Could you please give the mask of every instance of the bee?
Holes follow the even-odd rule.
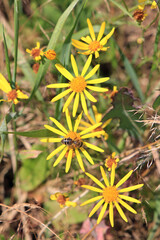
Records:
[[[67,138],[63,138],[61,142],[67,146],[74,147],[75,148],[79,148],[83,146],[83,142],[79,139],[75,138],[76,139]]]

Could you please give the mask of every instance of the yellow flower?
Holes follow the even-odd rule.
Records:
[[[91,95],[87,89],[98,92],[105,92],[109,89],[100,87],[92,86],[92,84],[96,84],[100,83],[105,82],[110,79],[108,77],[90,80],[87,79],[89,79],[95,74],[100,66],[98,63],[86,76],[86,73],[91,63],[92,57],[92,55],[89,56],[84,66],[81,74],[79,76],[78,69],[75,59],[73,55],[71,55],[71,62],[73,70],[73,71],[75,75],[74,77],[69,71],[65,69],[62,65],[58,64],[55,65],[58,71],[66,78],[71,82],[67,83],[63,83],[51,84],[46,87],[51,88],[68,88],[68,89],[59,94],[52,99],[51,102],[54,102],[62,98],[70,93],[71,93],[64,105],[63,109],[63,113],[67,109],[75,95],[75,98],[73,108],[73,116],[77,115],[76,114],[79,103],[79,97],[81,100],[82,107],[86,115],[88,114],[87,106],[85,98],[85,95],[90,101],[94,102],[98,101]]]
[[[82,130],[86,129],[86,128],[90,127],[95,124],[100,123],[102,119],[102,115],[100,112],[99,114],[95,105],[92,106],[95,117],[95,121],[88,113],[87,116],[88,120],[89,118],[90,123],[89,123],[85,121],[81,121],[81,124],[84,126],[79,126],[79,129]],[[110,119],[108,120],[101,125],[103,126],[100,126],[93,130],[93,132],[99,131],[103,131],[103,133],[96,136],[99,138],[103,135],[106,141],[108,138],[108,134],[103,130],[111,121],[111,119]]]
[[[56,134],[60,135],[62,137],[56,138],[48,138],[40,140],[43,142],[47,142],[51,143],[56,142],[61,142],[61,146],[60,146],[51,153],[48,155],[47,160],[51,159],[54,156],[61,151],[62,151],[54,163],[53,166],[54,167],[59,163],[66,154],[67,153],[66,169],[65,170],[67,173],[69,170],[74,152],[76,156],[79,164],[82,170],[85,171],[85,170],[81,156],[79,151],[79,149],[91,164],[95,164],[94,163],[91,157],[86,150],[86,147],[95,150],[99,152],[104,152],[104,150],[96,146],[85,141],[85,139],[94,137],[103,132],[101,131],[92,133],[88,133],[90,132],[94,129],[100,126],[103,123],[99,123],[92,126],[78,133],[77,132],[78,127],[80,123],[82,117],[82,113],[78,116],[75,122],[74,128],[73,129],[72,124],[70,116],[68,109],[66,109],[66,117],[67,123],[69,130],[66,130],[63,125],[59,123],[56,119],[51,117],[50,120],[60,129],[57,129],[48,125],[44,125],[46,129],[50,130],[51,131]]]
[[[44,52],[44,56],[48,59],[50,60],[54,60],[56,57],[56,52],[53,50],[49,50],[51,49],[47,50],[48,51]]]
[[[151,9],[153,9],[157,8],[157,4],[156,1],[153,1],[151,7]]]
[[[100,195],[96,197],[90,199],[81,204],[81,206],[100,200],[95,206],[90,213],[89,216],[90,217],[102,206],[97,222],[97,224],[99,224],[103,217],[108,206],[109,204],[109,218],[112,228],[114,225],[113,206],[114,204],[116,208],[120,215],[123,219],[124,221],[128,222],[128,221],[122,209],[119,204],[120,204],[131,212],[135,214],[137,213],[131,206],[127,204],[124,200],[136,203],[140,203],[140,201],[132,197],[127,196],[120,193],[129,192],[135,190],[142,187],[143,185],[144,184],[139,184],[137,185],[119,189],[119,188],[131,175],[133,171],[132,170],[127,174],[115,185],[114,186],[115,174],[115,169],[116,168],[112,167],[110,184],[103,167],[100,167],[101,172],[105,185],[103,184],[96,178],[92,175],[88,173],[85,174],[92,179],[100,188],[95,187],[87,185],[83,185],[81,186],[85,188],[95,192],[98,192]]]
[[[42,50],[40,48],[40,44],[38,41],[36,44],[36,47],[31,49],[32,50],[26,49],[26,52],[30,54],[30,56],[32,56],[35,60],[36,61],[42,60],[41,59],[44,54]]]
[[[0,89],[4,92],[6,93],[8,99],[7,100],[1,99],[0,98],[0,102],[4,101],[7,102],[14,102],[12,103],[17,104],[19,102],[18,99],[28,99],[28,96],[21,91],[17,88],[18,89],[12,89],[9,83],[8,82],[0,72]]]
[[[145,11],[142,9],[137,9],[133,14],[134,19],[138,22],[140,23],[144,21],[147,15]]]
[[[119,158],[114,157],[116,156],[116,153],[114,152],[113,151],[112,155],[107,158],[106,158],[105,162],[105,166],[107,167],[110,172],[114,163],[114,167],[116,168],[117,166],[117,162],[119,162]]]
[[[58,192],[56,193],[51,195],[50,198],[51,200],[55,200],[59,203],[61,208],[65,207],[63,206],[68,206],[68,207],[70,206],[75,207],[77,206],[76,202],[69,201],[69,197],[65,194],[63,194]]]
[[[82,37],[81,38],[81,39],[83,42],[73,39],[72,40],[72,45],[81,50],[83,50],[86,52],[78,52],[85,55],[89,55],[94,53],[95,54],[95,58],[98,58],[99,56],[99,51],[108,51],[106,50],[110,47],[104,47],[106,44],[109,38],[113,35],[115,28],[112,28],[112,29],[109,34],[108,34],[103,38],[102,39],[105,29],[105,22],[102,23],[101,26],[97,39],[96,38],[93,27],[89,19],[87,19],[88,29],[89,27],[90,36]]]

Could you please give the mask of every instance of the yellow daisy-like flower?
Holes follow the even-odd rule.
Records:
[[[45,57],[50,60],[54,60],[56,57],[56,52],[54,50],[50,50],[50,49],[46,51],[45,50],[44,55]]]
[[[40,44],[38,41],[36,44],[36,47],[31,49],[30,51],[30,49],[26,49],[26,52],[30,54],[30,56],[32,56],[35,60],[36,61],[42,60],[41,59],[44,54],[44,53],[40,48]]]
[[[69,206],[76,207],[77,205],[77,203],[75,202],[69,201],[69,198],[67,194],[63,194],[58,192],[56,193],[51,195],[50,198],[52,200],[56,200],[59,204],[62,209],[65,205],[66,206],[71,207]]]
[[[0,102],[4,101],[7,102],[14,102],[12,103],[17,104],[19,102],[18,99],[28,99],[28,96],[21,91],[17,88],[18,89],[12,89],[10,85],[3,75],[0,72],[0,89],[4,92],[6,93],[8,99],[7,100],[1,99],[0,98]]]
[[[98,58],[99,56],[99,51],[108,51],[106,50],[110,47],[104,47],[104,45],[106,45],[109,38],[113,35],[115,28],[112,28],[112,29],[109,34],[108,34],[103,38],[102,39],[105,29],[105,22],[102,23],[101,26],[97,39],[96,38],[93,27],[89,19],[87,19],[88,29],[89,27],[90,36],[82,37],[81,38],[81,39],[83,42],[73,39],[72,40],[72,45],[81,50],[84,50],[84,52],[78,52],[85,55],[89,55],[94,53],[95,54],[95,58]]]
[[[85,170],[81,156],[79,150],[81,150],[81,151],[87,160],[93,165],[94,163],[91,157],[88,153],[85,148],[87,147],[91,149],[95,150],[99,152],[104,152],[104,150],[96,146],[85,141],[85,139],[94,137],[102,133],[102,131],[90,133],[93,129],[95,129],[101,125],[102,123],[95,124],[81,132],[77,133],[77,130],[80,123],[82,117],[82,113],[78,116],[75,122],[74,128],[73,129],[72,124],[70,116],[68,109],[66,109],[66,117],[67,123],[69,130],[65,129],[63,125],[59,123],[56,119],[51,117],[50,120],[60,129],[57,129],[48,125],[44,125],[46,129],[50,130],[51,131],[56,134],[60,135],[62,137],[56,138],[49,138],[43,139],[40,141],[45,142],[61,142],[61,146],[60,146],[51,153],[48,155],[47,160],[51,159],[54,156],[61,151],[62,151],[54,163],[53,166],[54,167],[59,164],[59,163],[66,154],[67,153],[66,169],[64,170],[67,172],[69,171],[73,155],[75,154],[77,158],[79,164],[82,170],[85,171]]]
[[[51,84],[46,87],[49,88],[68,88],[68,89],[59,94],[52,99],[51,102],[54,102],[62,98],[70,93],[71,93],[64,105],[63,110],[63,112],[65,112],[75,95],[75,98],[73,106],[73,116],[77,115],[76,114],[79,103],[79,99],[81,99],[81,101],[82,107],[86,115],[88,114],[87,106],[85,98],[85,95],[90,101],[94,102],[98,101],[91,95],[87,89],[98,92],[105,92],[109,89],[100,87],[92,86],[92,84],[96,84],[105,82],[110,79],[108,77],[91,80],[87,80],[90,78],[95,74],[100,66],[98,63],[87,75],[86,73],[91,63],[92,59],[92,55],[90,55],[86,62],[81,74],[79,76],[78,69],[75,59],[73,55],[71,55],[71,62],[72,66],[75,76],[72,75],[69,71],[65,69],[62,65],[58,64],[55,65],[58,71],[66,78],[71,82],[67,83],[63,83]]]
[[[105,164],[106,168],[107,167],[110,172],[114,163],[114,165],[115,169],[117,166],[117,162],[119,162],[119,158],[114,157],[116,156],[116,154],[114,151],[110,157],[109,155],[107,159],[106,157]]]
[[[92,106],[95,117],[95,121],[88,113],[87,116],[88,120],[89,118],[90,123],[89,123],[85,121],[81,121],[81,125],[82,125],[84,126],[79,126],[79,129],[82,130],[86,129],[86,128],[90,127],[95,124],[100,123],[102,119],[102,115],[100,112],[99,114],[95,105],[94,105]],[[108,134],[103,130],[111,121],[111,119],[109,119],[100,126],[93,130],[93,132],[99,131],[103,131],[103,133],[96,136],[99,138],[103,135],[105,140],[109,139],[108,138]]]
[[[127,204],[124,200],[136,203],[140,203],[140,201],[132,197],[127,196],[120,193],[122,193],[129,192],[140,188],[144,185],[143,184],[139,184],[134,186],[132,186],[125,188],[119,188],[131,175],[133,171],[132,169],[128,174],[127,174],[115,185],[114,186],[115,174],[115,169],[116,168],[112,167],[110,184],[103,167],[100,167],[101,172],[105,185],[98,180],[97,178],[92,175],[88,173],[85,174],[92,179],[100,188],[95,187],[87,185],[82,185],[82,187],[90,190],[96,192],[100,193],[100,195],[96,197],[90,199],[81,204],[81,206],[100,200],[95,206],[90,213],[89,216],[90,217],[102,206],[97,222],[97,224],[99,224],[103,217],[108,206],[109,204],[109,218],[112,228],[114,225],[113,206],[115,206],[120,215],[123,219],[124,221],[128,222],[128,221],[121,207],[120,208],[120,204],[131,212],[135,214],[137,213],[131,206]]]

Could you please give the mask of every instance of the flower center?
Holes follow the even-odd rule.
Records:
[[[85,88],[87,84],[86,85],[85,79],[81,76],[80,76],[73,78],[73,79],[70,84],[70,88],[75,92],[82,92]]]
[[[112,168],[112,165],[115,164],[115,167],[117,165],[116,160],[115,158],[110,158],[106,160],[106,165],[108,168]]]
[[[73,132],[72,131],[68,133],[62,141],[62,143],[68,146],[68,150],[72,149],[81,148],[83,145],[83,141],[82,141],[79,133]]]
[[[95,40],[96,41],[91,42],[89,45],[89,49],[92,51],[96,51],[101,48],[100,42]]]
[[[17,98],[17,93],[16,89],[11,90],[10,93],[9,91],[7,95],[8,99],[8,100],[12,101]]]
[[[57,194],[56,195],[56,199],[57,197],[56,201],[60,204],[65,205],[66,199],[66,198],[63,194],[59,193]]]
[[[31,50],[31,54],[34,58],[40,56],[40,49],[37,49],[35,48]]]
[[[103,195],[105,202],[108,202],[106,203],[116,201],[118,197],[118,191],[116,187],[114,186],[108,186],[110,187],[106,187],[103,192]]]

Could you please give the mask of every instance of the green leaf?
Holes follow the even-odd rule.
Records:
[[[159,109],[160,105],[160,94],[155,100],[153,104],[153,109],[156,110],[157,110],[158,107]]]
[[[137,138],[141,140],[141,131],[143,128],[143,124],[139,122],[136,122],[136,120],[139,120],[140,116],[134,107],[134,102],[135,100],[130,90],[126,88],[120,88],[120,89],[116,95],[115,95],[112,103],[113,107],[108,113],[104,116],[103,121],[105,121],[111,118],[113,119],[115,118],[120,119],[120,125],[119,127],[123,129],[128,131],[129,133],[130,134]]]
[[[4,151],[4,147],[7,135],[7,125],[11,120],[12,119],[16,117],[18,115],[15,113],[10,113],[6,115],[0,126],[0,130],[1,142],[1,157],[0,161],[2,160]]]
[[[3,26],[3,39],[4,43],[5,57],[7,70],[9,82],[10,82],[10,85],[12,85],[12,79],[11,75],[10,62],[8,54],[8,49],[5,35],[4,28]]]
[[[18,54],[18,37],[19,33],[18,35],[19,29],[19,0],[14,0],[14,66],[13,79],[14,85],[16,81],[17,62]]]
[[[69,15],[76,5],[80,0],[74,0],[64,12],[59,19],[56,25],[49,42],[47,49],[53,49],[55,48],[59,38],[61,34],[62,29]],[[35,85],[30,96],[30,97],[28,101],[32,98],[34,94],[37,90],[48,68],[50,63],[50,61],[45,61],[47,62],[43,65],[41,65],[37,74],[36,80],[35,81]]]
[[[47,168],[48,162],[46,159],[47,155],[46,148],[40,146],[35,148],[38,149],[38,148],[43,152],[38,155],[38,157],[34,158],[30,158],[23,160],[22,166],[19,171],[18,173],[20,180],[20,185],[23,190],[27,191],[31,191],[33,190],[41,184],[46,178],[48,174],[48,166]],[[23,159],[24,154],[21,156]]]
[[[15,134],[21,136],[31,137],[36,138],[43,138],[43,137],[45,138],[50,137],[54,137],[55,135],[54,133],[46,129],[42,129],[38,130],[23,132],[5,132],[5,131],[2,133]]]
[[[124,14],[124,15],[128,15],[131,19],[133,19],[132,15],[128,12],[130,11],[127,11],[127,9],[123,7],[120,3],[117,2],[117,0],[110,0],[113,4],[119,8]]]
[[[136,90],[142,102],[144,102],[145,99],[140,86],[137,75],[134,69],[128,59],[123,53],[119,46],[117,45],[119,51],[124,64],[125,69],[129,76],[132,82],[132,83]]]

